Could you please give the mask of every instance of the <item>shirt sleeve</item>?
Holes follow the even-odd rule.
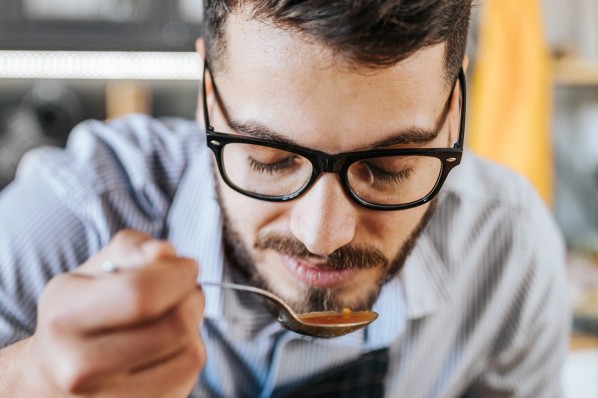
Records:
[[[0,348],[32,335],[35,328],[37,301],[47,281],[53,276],[66,271],[83,262],[94,248],[89,237],[90,231],[86,229],[80,219],[57,197],[41,174],[33,174],[26,183],[17,182],[9,186],[0,198]]]
[[[103,247],[118,230],[125,228],[137,229],[156,237],[162,237],[167,213],[178,183],[194,147],[189,139],[197,136],[196,132],[187,135],[194,125],[186,123],[182,129],[166,122],[139,116],[108,122],[90,121],[77,126],[70,135],[66,149],[52,148],[37,149],[25,155],[19,167],[15,180],[0,193],[0,348],[29,336],[35,331],[37,301],[47,281],[54,276],[74,269]]]
[[[508,330],[498,335],[493,344],[492,354],[488,359],[484,371],[477,377],[464,396],[489,398],[518,397],[554,398],[562,396],[561,375],[567,352],[571,322],[567,278],[565,270],[565,246],[558,228],[548,210],[538,201],[537,205],[527,207],[525,214],[519,214],[521,227],[524,231],[524,248],[519,265],[525,269],[526,277],[514,294],[520,296],[515,300],[518,304],[511,309],[506,324],[517,325],[515,330]],[[536,200],[533,194],[532,201]]]

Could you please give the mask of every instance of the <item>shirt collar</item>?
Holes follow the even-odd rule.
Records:
[[[179,256],[184,256],[196,259],[199,263],[200,271],[198,282],[213,281],[221,281],[223,277],[223,258],[221,214],[214,187],[214,178],[211,166],[211,158],[205,143],[205,136],[198,149],[197,154],[189,164],[188,169],[180,183],[168,216],[168,238],[175,247]],[[222,300],[221,289],[205,287],[204,291],[206,302],[204,313],[207,318],[219,318],[222,313]]]
[[[400,278],[404,287],[407,309],[407,316],[411,319],[421,318],[431,313],[440,306],[452,302],[452,291],[449,287],[450,274],[445,262],[440,257],[433,241],[427,231],[436,220],[433,216],[429,224],[419,238],[401,273]]]
[[[427,232],[435,220],[433,216],[428,226],[424,229],[412,251],[408,257],[400,274],[383,287],[379,298],[374,306],[374,311],[379,312],[379,319],[372,323],[367,332],[366,346],[371,349],[377,349],[387,346],[400,337],[405,327],[407,321],[423,317],[432,313],[438,308],[449,303],[452,299],[448,283],[449,275],[447,267],[441,258],[431,237]]]

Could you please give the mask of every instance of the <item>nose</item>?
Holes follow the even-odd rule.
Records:
[[[313,254],[324,256],[328,255],[352,241],[355,235],[357,218],[357,211],[356,206],[342,189],[338,175],[330,173],[323,173],[311,188],[301,197],[296,199],[292,210],[290,226],[291,231],[306,247]]]

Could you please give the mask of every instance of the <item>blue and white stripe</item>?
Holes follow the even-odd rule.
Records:
[[[560,368],[566,352],[569,322],[563,242],[551,215],[528,184],[510,172],[466,153],[462,164],[451,174],[442,193],[438,210],[423,233],[400,276],[385,286],[375,308],[381,317],[366,330],[337,339],[319,340],[286,332],[266,314],[259,301],[217,289],[206,289],[206,318],[201,330],[207,346],[208,362],[192,395],[198,397],[282,397],[315,376],[381,348],[389,347],[390,361],[385,383],[387,397],[433,398],[468,397],[560,397]],[[173,242],[179,254],[196,258],[202,267],[200,279],[213,281],[232,278],[224,260],[220,214],[213,187],[213,176],[203,134],[194,122],[174,119],[155,120],[142,116],[133,116],[108,123],[89,121],[75,128],[66,150],[38,149],[25,156],[15,181],[0,194],[0,347],[26,337],[35,332],[37,300],[49,278],[77,267],[107,243],[120,228],[134,228]]]

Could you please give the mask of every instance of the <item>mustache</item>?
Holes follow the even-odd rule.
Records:
[[[269,233],[258,236],[254,248],[262,250],[271,249],[288,256],[298,258],[304,258],[313,257],[326,260],[328,267],[335,270],[368,269],[378,267],[388,268],[390,262],[380,250],[358,245],[348,245],[341,247],[327,256],[316,255],[312,253],[297,239],[275,233]]]

